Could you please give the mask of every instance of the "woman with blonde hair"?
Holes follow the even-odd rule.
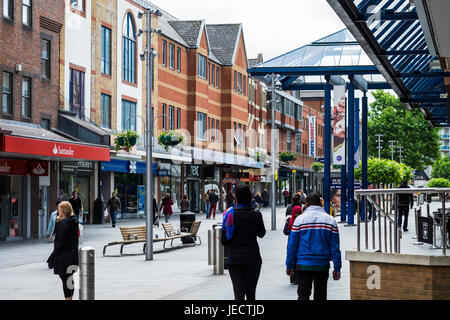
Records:
[[[54,245],[54,249],[47,261],[49,268],[54,270],[54,274],[58,274],[63,283],[63,287],[64,295],[66,300],[72,300],[74,289],[73,283],[71,277],[79,265],[78,256],[79,234],[79,222],[77,219],[69,202],[65,201],[58,204],[58,211],[60,220],[56,225],[56,235]]]

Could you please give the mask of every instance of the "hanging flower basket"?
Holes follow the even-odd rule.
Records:
[[[288,152],[283,152],[279,154],[279,159],[284,162],[289,162],[294,161],[296,160],[296,156],[292,153]]]
[[[178,145],[184,141],[184,137],[181,132],[177,131],[164,131],[159,135],[158,139],[158,143],[164,147],[167,152],[169,148],[171,145],[172,147]]]
[[[115,144],[115,150],[117,151],[121,150],[125,151],[129,153],[134,146],[136,146],[139,136],[137,132],[132,131],[128,130],[128,131],[120,133],[118,133],[116,139],[114,140]]]

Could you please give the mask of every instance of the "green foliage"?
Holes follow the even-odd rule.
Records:
[[[450,188],[450,182],[448,179],[442,178],[433,178],[435,179],[431,179],[428,183],[427,186],[431,188]]]
[[[158,143],[165,148],[166,152],[167,150],[168,152],[169,146],[175,146],[183,142],[184,141],[184,137],[180,131],[168,130],[166,130],[161,133],[158,138]]]
[[[432,169],[431,178],[442,178],[449,179],[450,181],[450,158],[447,154],[447,156],[443,156],[436,160],[436,161],[433,165]]]
[[[368,149],[369,157],[378,157],[378,141],[377,134],[383,134],[382,143],[381,158],[391,159],[391,150],[389,141],[394,140],[398,142],[396,146],[403,146],[402,161],[408,166],[417,170],[422,170],[433,164],[434,160],[440,157],[440,137],[437,129],[432,128],[418,109],[407,110],[398,97],[382,90],[379,90],[373,93],[375,101],[370,105],[368,127]],[[395,151],[395,159],[399,159],[398,148]]]
[[[115,145],[115,149],[116,151],[123,150],[129,153],[134,146],[136,145],[137,141],[139,138],[139,134],[136,132],[129,130],[125,132],[118,133],[114,141]]]
[[[323,170],[324,168],[324,164],[323,164],[319,162],[314,162],[311,167],[312,170],[316,173],[317,173]]]
[[[295,161],[297,159],[295,155],[296,154],[294,154],[290,152],[283,152],[279,154],[279,160],[285,162]]]
[[[398,185],[405,181],[411,180],[412,176],[412,169],[405,165],[394,161],[384,159],[372,158],[368,160],[368,178],[369,182],[376,184],[393,184]],[[360,161],[359,168],[355,169],[354,173],[355,179],[362,181],[362,165]]]

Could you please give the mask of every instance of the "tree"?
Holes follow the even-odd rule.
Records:
[[[447,154],[447,156],[443,156],[436,160],[436,161],[433,165],[432,169],[431,178],[444,178],[450,180],[450,158]]]
[[[433,178],[435,179],[431,179],[428,183],[427,186],[431,188],[449,188],[450,186],[450,182],[448,179],[442,178]]]
[[[369,157],[378,157],[378,141],[377,134],[382,134],[382,144],[381,157],[387,159],[391,159],[391,150],[389,141],[394,140],[398,142],[396,146],[403,146],[402,157],[402,162],[408,166],[417,170],[422,170],[431,165],[440,157],[440,137],[437,129],[431,127],[422,114],[417,108],[410,111],[401,103],[399,98],[389,93],[382,90],[378,90],[372,94],[376,100],[371,104],[369,112],[368,131],[368,149]],[[398,150],[395,150],[395,155],[394,160],[398,159]]]
[[[368,166],[367,170],[368,174],[368,181],[376,185],[383,184],[389,184],[400,185],[403,181],[407,181],[411,180],[412,176],[412,169],[405,165],[397,162],[385,159],[372,158],[368,160]],[[355,179],[360,180],[362,179],[362,165],[360,164],[359,168],[355,169]]]

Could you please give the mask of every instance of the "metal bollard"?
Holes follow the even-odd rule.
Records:
[[[208,265],[214,265],[214,238],[213,230],[208,230]]]
[[[214,275],[223,275],[224,273],[224,248],[220,241],[221,234],[222,232],[222,228],[220,227],[215,227],[214,230]]]
[[[79,250],[80,260],[80,279],[79,300],[95,300],[95,252],[94,248],[90,247],[84,247]]]

